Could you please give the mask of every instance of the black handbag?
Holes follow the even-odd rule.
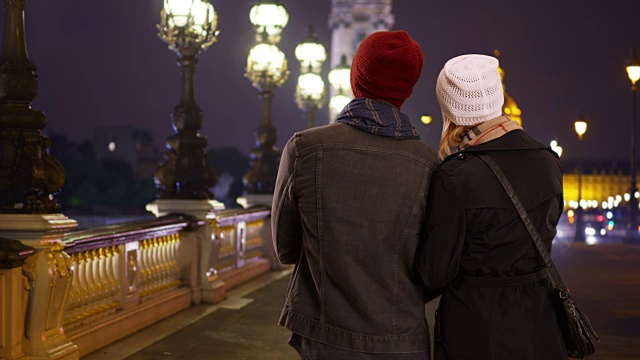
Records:
[[[527,229],[545,265],[554,287],[553,296],[558,323],[562,333],[568,356],[574,358],[584,358],[595,352],[595,343],[600,341],[586,316],[580,310],[576,303],[571,299],[569,291],[564,284],[547,250],[542,241],[538,232],[533,225],[523,205],[506,177],[499,167],[491,157],[479,154],[478,156],[489,166],[499,180]]]

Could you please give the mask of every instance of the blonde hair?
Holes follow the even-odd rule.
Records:
[[[438,154],[439,159],[442,160],[451,154],[451,147],[457,148],[461,144],[465,134],[476,125],[468,126],[463,126],[457,125],[450,121],[446,121],[442,134]]]

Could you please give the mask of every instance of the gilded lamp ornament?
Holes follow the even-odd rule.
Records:
[[[194,73],[198,55],[216,41],[218,33],[217,26],[217,16],[212,5],[205,0],[165,0],[161,15],[161,21],[158,27],[159,35],[178,56],[178,63],[182,73],[182,88],[180,102],[174,109],[172,117],[175,134],[167,139],[168,151],[165,156],[166,160],[157,171],[155,178],[159,199],[213,199],[213,194],[208,190],[215,185],[217,178],[215,171],[208,165],[206,151],[207,139],[199,134],[202,123],[202,113],[195,100],[194,87]]]
[[[250,157],[251,167],[243,178],[247,194],[273,194],[281,151],[274,146],[277,140],[277,130],[272,126],[271,107],[273,90],[283,84],[287,79],[289,74],[287,60],[284,53],[275,45],[280,38],[280,34],[288,21],[288,15],[283,5],[278,1],[259,1],[251,9],[250,18],[256,30],[258,42],[249,52],[245,76],[251,81],[253,86],[258,90],[263,103],[263,111],[261,124],[255,134],[256,148],[252,150]]]
[[[59,211],[60,206],[53,196],[63,187],[65,176],[61,164],[49,155],[46,150],[50,144],[49,139],[43,137],[42,130],[48,122],[44,113],[31,107],[31,101],[36,97],[38,90],[38,79],[35,65],[28,59],[24,25],[24,14],[25,0],[5,0],[5,17],[2,49],[0,55],[0,213],[51,213]]]

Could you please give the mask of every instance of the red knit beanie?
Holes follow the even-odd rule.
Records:
[[[363,97],[387,101],[399,109],[412,92],[413,88],[420,76],[424,61],[423,53],[418,43],[411,39],[406,31],[379,31],[371,34],[365,38],[359,46],[353,59],[351,67],[351,86],[355,98]]]

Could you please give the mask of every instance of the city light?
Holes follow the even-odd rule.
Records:
[[[295,47],[295,55],[300,64],[301,75],[299,76],[295,95],[295,99],[298,106],[304,112],[307,122],[307,128],[314,127],[315,112],[323,106],[325,102],[325,84],[320,74],[323,62],[326,60],[327,55],[325,47],[321,44],[313,27],[309,25],[306,37],[302,42]]]
[[[559,157],[561,157],[563,152],[563,148],[560,146],[559,146],[557,141],[556,140],[552,140],[550,143],[551,150],[555,152],[558,156]]]
[[[350,81],[350,74],[351,68],[347,61],[346,55],[342,55],[340,63],[331,70],[328,75],[328,79],[336,94],[330,99],[329,105],[331,112],[330,117],[332,118],[342,111],[342,110],[351,100],[352,93]]]
[[[577,133],[580,139],[581,139],[584,134],[585,134],[587,129],[587,125],[586,121],[580,120],[579,120],[574,123],[576,133]]]
[[[271,44],[278,43],[283,29],[288,23],[289,19],[289,15],[283,4],[279,1],[265,1],[258,1],[250,10],[250,22],[254,25],[256,32],[256,38],[258,42],[266,41]]]
[[[640,60],[635,54],[635,49],[631,49],[631,56],[627,62],[626,69],[628,76],[632,83],[632,86],[635,86],[636,82],[640,79]]]

